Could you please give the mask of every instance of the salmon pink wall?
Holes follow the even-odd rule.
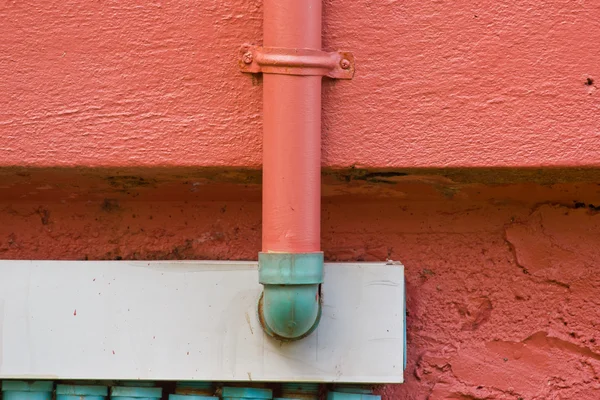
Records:
[[[350,81],[323,81],[323,166],[322,246],[329,261],[401,260],[407,268],[409,361],[404,385],[379,388],[385,399],[600,399],[600,282],[598,278],[600,189],[598,172],[563,167],[600,167],[600,50],[600,3],[591,0],[373,1],[324,0],[324,48],[351,50],[356,58],[356,77]],[[239,73],[236,59],[240,43],[262,41],[262,0],[144,1],[7,0],[0,3],[0,259],[255,259],[261,245],[260,178],[262,136],[261,79]],[[514,167],[518,169],[430,170],[439,167]],[[521,167],[553,167],[541,172]]]
[[[327,261],[379,261],[389,258],[402,261],[406,267],[408,318],[408,364],[403,385],[380,387],[385,400],[400,399],[583,399],[600,399],[600,276],[597,269],[600,256],[600,189],[598,172],[588,177],[589,182],[560,182],[557,176],[538,177],[539,183],[489,184],[473,176],[398,176],[336,172],[325,176],[322,216],[322,245]],[[171,177],[112,173],[108,176],[58,172],[54,175],[24,170],[14,174],[0,173],[0,259],[256,259],[261,243],[261,215],[260,186],[252,175],[225,173]]]
[[[356,58],[356,77],[351,81],[325,81],[323,100],[323,162],[325,166],[400,167],[471,166],[600,166],[600,102],[596,88],[600,85],[600,3],[593,1],[549,0],[418,1],[324,0],[324,48],[352,50]],[[63,166],[261,166],[261,80],[239,73],[236,59],[241,43],[262,41],[262,0],[57,1],[1,1],[0,7],[0,165]]]

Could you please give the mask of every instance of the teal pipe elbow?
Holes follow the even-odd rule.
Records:
[[[259,308],[264,330],[271,336],[284,340],[298,340],[310,334],[317,326],[320,319],[321,309],[319,299],[319,285],[265,285]]]
[[[307,336],[317,328],[321,315],[320,292],[320,285],[323,281],[323,252],[315,253],[259,253],[259,282],[264,285],[264,290],[259,303],[259,318],[266,333],[275,338],[286,341],[298,340]]]

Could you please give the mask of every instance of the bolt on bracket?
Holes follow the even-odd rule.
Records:
[[[336,79],[352,79],[355,71],[354,58],[351,52],[342,51],[328,52],[310,49],[298,49],[278,48],[247,45],[243,45],[240,50],[240,58],[239,63],[241,72],[248,73],[262,73],[307,76],[325,76]]]

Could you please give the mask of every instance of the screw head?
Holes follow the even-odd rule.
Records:
[[[244,53],[242,57],[242,59],[245,64],[251,64],[253,61],[253,54],[249,51],[245,53]]]
[[[350,61],[344,58],[344,59],[341,60],[340,63],[341,68],[345,70],[349,69],[351,66],[351,65]]]

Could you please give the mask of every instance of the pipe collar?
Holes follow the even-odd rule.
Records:
[[[275,338],[285,341],[297,340],[307,336],[317,328],[321,315],[320,292],[320,285],[323,281],[323,268],[324,258],[322,252],[308,253],[270,253],[260,252],[259,257],[259,282],[265,286],[259,304],[259,318],[266,333]]]

